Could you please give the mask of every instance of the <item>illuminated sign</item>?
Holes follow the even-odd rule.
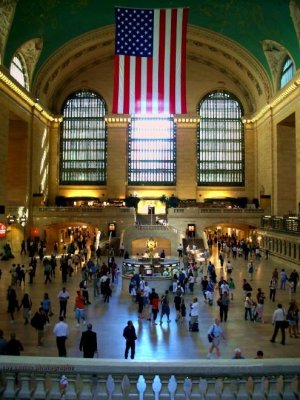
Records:
[[[0,238],[6,237],[6,225],[5,225],[1,223],[0,224]]]

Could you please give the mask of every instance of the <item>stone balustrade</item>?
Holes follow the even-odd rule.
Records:
[[[295,400],[300,398],[300,366],[299,359],[231,360],[185,360],[185,362],[173,360],[168,361],[123,361],[107,359],[97,359],[21,357],[10,357],[0,356],[0,399],[7,399],[132,399],[144,400],[149,399],[174,399],[237,400],[251,400],[270,399]]]

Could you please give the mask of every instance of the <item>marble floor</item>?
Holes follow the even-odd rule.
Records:
[[[92,304],[86,307],[87,321],[92,323],[98,337],[99,358],[110,358],[114,359],[123,358],[125,344],[122,333],[128,319],[132,320],[135,326],[138,338],[136,345],[136,360],[143,360],[176,360],[205,358],[209,344],[207,340],[207,331],[213,320],[218,314],[218,308],[216,304],[209,306],[204,303],[199,284],[195,288],[195,294],[200,298],[200,306],[199,333],[189,332],[187,322],[181,325],[175,323],[175,313],[173,305],[173,296],[171,296],[171,323],[165,322],[161,325],[153,326],[146,320],[139,320],[137,314],[137,304],[132,302],[128,292],[128,283],[123,288],[121,278],[119,283],[113,287],[113,293],[109,304],[104,303],[102,298],[93,298],[93,288],[89,289]],[[294,266],[271,257],[268,261],[263,258],[259,262],[255,262],[256,270],[252,283],[254,295],[258,286],[263,289],[267,297],[265,304],[265,323],[254,323],[250,321],[244,321],[244,305],[243,292],[241,288],[243,278],[247,278],[247,262],[242,259],[233,260],[233,276],[236,286],[233,300],[230,305],[228,322],[222,325],[227,339],[221,343],[222,358],[231,358],[236,347],[240,348],[244,357],[249,358],[255,357],[257,350],[263,350],[265,358],[300,357],[300,338],[290,338],[287,331],[287,338],[285,347],[278,343],[270,343],[273,328],[271,324],[271,316],[279,301],[287,308],[289,300],[287,291],[277,290],[275,303],[268,300],[268,284],[274,268],[285,268],[288,274],[293,270]],[[49,293],[54,314],[51,318],[51,325],[45,329],[44,347],[37,347],[37,333],[30,325],[24,325],[22,311],[16,313],[15,322],[11,323],[7,311],[6,290],[11,281],[9,272],[12,261],[1,261],[2,277],[0,281],[0,327],[7,339],[14,330],[24,347],[23,355],[34,356],[57,356],[56,342],[52,329],[58,318],[59,306],[57,296],[62,287],[61,276],[58,269],[52,283],[44,285],[43,268],[38,264],[36,277],[33,284],[29,285],[26,275],[26,284],[16,288],[19,301],[26,292],[30,294],[33,304],[33,311],[37,310],[45,292]],[[80,270],[68,280],[66,286],[71,296],[69,301],[66,321],[69,325],[70,333],[67,343],[68,357],[83,357],[78,348],[82,330],[86,327],[77,328],[73,310],[76,290],[81,279]],[[13,261],[28,265],[28,257],[17,255]],[[221,271],[216,258],[216,250],[212,258],[217,268],[217,273],[220,277]],[[188,306],[191,300],[191,294],[185,294],[185,301]],[[295,299],[300,303],[300,287]],[[122,260],[118,257],[117,262],[121,266]]]

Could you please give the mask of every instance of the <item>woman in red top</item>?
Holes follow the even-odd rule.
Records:
[[[77,327],[81,326],[80,325],[80,320],[83,320],[83,325],[87,324],[86,323],[85,318],[85,297],[82,295],[81,291],[77,291],[77,295],[75,299],[75,316],[77,320]]]
[[[153,315],[152,319],[152,323],[153,325],[157,325],[156,320],[158,313],[159,309],[159,305],[160,301],[159,297],[157,293],[154,293],[151,304],[152,304],[152,315]]]

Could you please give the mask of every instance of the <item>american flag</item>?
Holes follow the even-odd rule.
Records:
[[[139,9],[116,7],[115,12],[116,25],[115,42],[114,75],[114,87],[112,112],[119,114],[183,114],[187,112],[186,105],[186,36],[188,12],[188,8],[164,9]]]

